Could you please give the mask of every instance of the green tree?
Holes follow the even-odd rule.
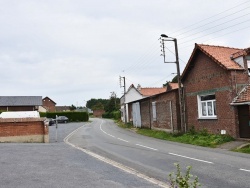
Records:
[[[101,104],[99,104],[100,102],[103,106],[104,108],[106,106],[109,100],[107,99],[95,99],[91,98],[93,99],[88,100],[86,104],[86,107],[92,109],[92,111],[94,107],[95,109],[96,105],[97,105],[97,106]]]
[[[72,104],[70,107],[70,111],[74,111],[76,108],[77,107]]]
[[[98,102],[98,103],[93,106],[92,105],[92,110],[97,110],[104,109],[104,105],[100,102]]]
[[[168,85],[168,83],[178,83],[178,76],[177,75],[170,81],[166,81],[165,85],[164,83],[163,86],[163,87]]]

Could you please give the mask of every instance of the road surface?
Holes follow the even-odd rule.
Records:
[[[166,183],[168,174],[176,171],[174,163],[179,163],[184,172],[185,166],[192,166],[191,174],[198,176],[202,187],[234,188],[238,187],[243,188],[249,188],[250,182],[250,155],[246,154],[232,152],[224,150],[207,148],[183,144],[160,140],[143,136],[127,130],[120,128],[114,124],[112,120],[100,119],[92,119],[91,123],[85,125],[76,131],[68,138],[68,142],[75,146],[95,153],[115,161],[132,168],[148,176]]]

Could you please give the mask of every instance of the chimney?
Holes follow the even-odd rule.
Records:
[[[141,86],[142,85],[138,84],[137,88],[140,92],[141,88]]]

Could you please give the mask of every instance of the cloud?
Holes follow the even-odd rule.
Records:
[[[194,47],[194,43],[207,43],[218,45],[241,47],[246,48],[250,41],[247,29],[231,34],[219,33],[209,34],[212,30],[201,28],[186,32],[194,26],[187,29],[181,29],[196,23],[217,13],[235,6],[235,2],[231,0],[226,4],[214,0],[201,3],[197,0],[188,1],[142,0],[132,1],[119,0],[115,1],[111,0],[95,0],[91,1],[83,0],[45,0],[39,1],[29,0],[23,1],[13,0],[11,1],[0,1],[0,22],[1,26],[0,35],[0,58],[1,74],[1,95],[36,95],[49,96],[60,105],[68,105],[92,98],[108,98],[114,90],[120,97],[123,89],[119,85],[119,75],[126,76],[128,85],[132,83],[144,86],[161,86],[166,80],[171,80],[176,70],[175,64],[164,64],[163,59],[160,55],[160,44],[158,40],[160,34],[165,33],[173,37],[177,37],[181,69],[182,71]],[[175,58],[174,54],[167,50],[167,57],[171,62]],[[243,24],[231,29],[240,29],[248,26]],[[231,10],[231,13],[247,5],[242,6]],[[240,12],[246,14],[247,10]],[[195,35],[196,31],[201,33]],[[196,40],[198,36],[203,37]],[[207,23],[203,20],[202,24]],[[229,32],[234,30],[225,30]],[[173,52],[173,48],[169,47]]]

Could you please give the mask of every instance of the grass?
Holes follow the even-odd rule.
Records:
[[[234,149],[233,151],[238,152],[250,154],[250,144],[242,148],[238,149]]]
[[[129,128],[129,129],[133,128],[133,125],[131,123],[127,123],[127,124],[124,123],[120,120],[115,120],[115,122],[119,127],[124,128]]]
[[[139,134],[159,139],[177,142],[195,145],[199,146],[208,147],[214,148],[224,143],[235,140],[230,136],[228,135],[210,134],[205,130],[199,131],[199,132],[192,129],[187,133],[183,134],[178,133],[176,134],[168,133],[164,131],[163,131],[142,128],[140,129],[136,129],[136,132]],[[119,127],[126,128],[133,128],[133,125],[129,124],[124,124],[124,123],[120,121],[116,121],[116,122]]]
[[[216,147],[221,144],[234,140],[233,138],[228,135],[220,135],[210,134],[205,131],[195,132],[190,132],[183,134],[174,134],[168,133],[164,131],[153,130],[147,129],[138,129],[137,132],[139,134],[160,139],[166,140],[183,143],[201,146],[208,147],[212,147],[212,148]]]

